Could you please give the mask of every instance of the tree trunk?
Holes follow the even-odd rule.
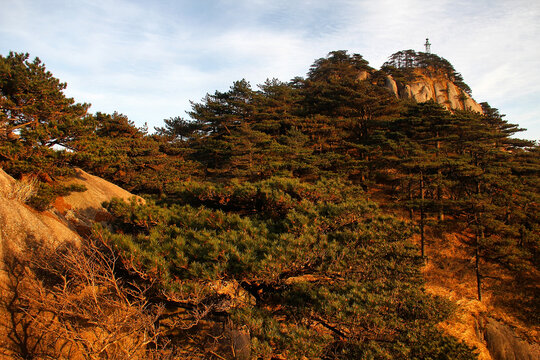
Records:
[[[424,181],[423,172],[421,172],[420,175],[420,190],[421,194],[420,213],[420,225],[421,247],[421,253],[422,259],[426,260],[425,259],[425,240],[424,219],[425,221],[424,204],[425,195],[424,186]]]
[[[442,188],[441,184],[442,174],[440,168],[438,171],[438,179],[437,192],[438,220],[443,222],[444,218],[444,212],[442,204]]]
[[[480,257],[479,250],[479,241],[478,230],[475,235],[475,269],[477,284],[477,292],[478,300],[482,302],[482,300],[481,279],[479,257]],[[483,235],[483,230],[482,233]]]
[[[437,194],[438,208],[438,220],[443,222],[444,218],[444,213],[443,208],[441,203],[442,199],[442,189],[441,185],[442,173],[440,167],[437,172],[438,174]],[[439,139],[439,134],[437,131],[436,135],[438,140],[437,141],[437,146],[436,157],[439,158],[440,149],[441,147],[441,143]]]
[[[409,178],[408,185],[408,197],[410,202],[409,209],[409,214],[411,222],[414,220],[414,210],[412,204],[413,197],[412,190],[412,182]]]

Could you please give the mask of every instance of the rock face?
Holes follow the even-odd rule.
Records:
[[[478,356],[478,360],[535,360],[540,359],[540,346],[537,342],[534,331],[520,334],[520,330],[516,330],[511,326],[493,318],[492,309],[479,301],[463,298],[456,301],[456,293],[439,288],[429,286],[430,293],[445,297],[456,303],[457,307],[456,311],[452,317],[439,325],[441,330],[476,349]]]
[[[491,355],[494,360],[535,360],[540,359],[540,347],[537,345],[532,345],[517,337],[512,329],[505,325],[491,318],[486,318],[483,331],[485,341],[488,349]]]
[[[136,196],[125,190],[103,179],[85,172],[81,169],[77,168],[75,177],[59,182],[63,185],[84,185],[87,190],[82,192],[73,192],[66,196],[57,198],[54,204],[55,213],[76,228],[79,233],[87,233],[91,228],[93,223],[103,221],[108,219],[109,215],[106,210],[102,207],[102,203],[117,198],[127,201],[133,199],[137,202],[142,203],[146,202],[140,197]]]
[[[400,97],[399,93],[399,89],[396,82],[391,75],[387,75],[385,79],[385,84],[383,85],[395,94],[396,98],[399,98]]]
[[[366,80],[370,78],[371,78],[371,74],[367,71],[360,71],[358,74],[357,79],[360,81]]]
[[[19,196],[21,187],[32,185],[17,181],[0,169],[0,266],[2,262],[3,249],[9,246],[17,251],[28,238],[52,245],[68,242],[80,242],[80,234],[86,234],[94,222],[106,220],[108,214],[101,205],[103,201],[110,201],[114,196],[126,200],[134,197],[134,195],[119,187],[105,180],[87,173],[80,169],[76,169],[76,177],[60,182],[65,185],[76,184],[84,185],[87,190],[83,192],[75,192],[65,197],[56,200],[52,209],[44,212],[39,212],[26,205]],[[135,197],[136,201],[143,203],[143,198]]]
[[[409,84],[404,84],[395,80],[391,75],[386,75],[384,86],[395,94],[396,97],[402,99],[412,99],[418,102],[424,102],[432,100],[444,106],[449,110],[468,110],[483,113],[482,107],[472,99],[470,95],[463,91],[450,80],[442,75],[437,75],[431,76],[420,69],[415,70],[416,79]]]
[[[60,182],[63,185],[73,185],[71,184],[83,185],[88,189],[83,192],[73,192],[63,198],[73,209],[90,216],[95,215],[96,212],[102,211],[102,202],[109,201],[113,198],[120,198],[127,201],[133,198],[140,202],[145,203],[142,198],[134,195],[118,186],[96,176],[90,174],[78,168],[75,168],[76,176]]]
[[[0,169],[0,257],[3,256],[3,249],[7,246],[11,246],[16,251],[27,239],[31,239],[45,242],[49,244],[57,244],[70,241],[75,242],[79,242],[79,236],[64,222],[49,212],[40,213],[32,209],[20,201],[15,195],[19,187],[25,185],[17,181]]]

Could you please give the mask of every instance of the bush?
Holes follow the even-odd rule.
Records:
[[[51,205],[58,196],[66,196],[73,192],[83,192],[87,190],[85,186],[80,184],[65,185],[61,185],[42,183],[38,183],[37,191],[31,196],[27,199],[27,203],[35,209],[39,211],[44,211],[50,208]]]
[[[149,304],[145,294],[148,289],[140,283],[136,285],[115,275],[115,264],[118,259],[113,251],[103,243],[87,239],[78,245],[66,244],[54,249],[28,238],[23,248],[17,251],[7,248],[3,255],[4,268],[0,285],[0,313],[2,317],[0,324],[0,353],[17,359],[69,359],[73,358],[104,359],[165,359],[166,351],[161,342],[162,332],[156,325],[159,317],[163,312],[163,307],[158,304]]]
[[[422,291],[421,261],[416,248],[407,239],[411,235],[407,225],[391,217],[382,215],[374,204],[365,199],[360,188],[341,181],[321,181],[315,184],[303,183],[297,180],[275,178],[255,183],[221,185],[191,183],[176,192],[179,199],[192,205],[173,204],[167,208],[114,201],[107,206],[117,219],[113,227],[115,232],[104,231],[104,236],[115,244],[124,261],[133,264],[167,292],[175,294],[189,303],[191,308],[220,308],[237,326],[249,329],[255,355],[264,358],[279,355],[288,358],[404,358],[413,353],[416,358],[440,358],[442,348],[457,359],[474,357],[470,350],[435,330],[435,324],[447,317],[450,311],[440,311],[446,307]],[[211,284],[217,280],[238,284],[256,300],[241,307],[222,306],[232,302],[216,293]],[[202,321],[210,316],[209,312],[200,316]],[[428,335],[432,341],[421,340]]]

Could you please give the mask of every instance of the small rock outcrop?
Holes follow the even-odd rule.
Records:
[[[400,94],[399,89],[396,82],[391,75],[386,75],[385,79],[385,83],[384,86],[392,92],[396,97],[396,98],[400,98]]]
[[[510,325],[494,318],[490,308],[478,301],[463,298],[457,301],[453,292],[446,292],[430,286],[430,293],[447,297],[458,305],[455,314],[448,320],[438,325],[446,333],[476,349],[478,356],[478,360],[535,360],[540,359],[540,345],[535,341],[534,332],[522,334],[523,328],[518,327],[514,328]]]
[[[370,72],[364,70],[359,72],[357,78],[359,81],[363,81],[368,79],[372,76]]]
[[[532,345],[516,336],[515,332],[509,327],[491,318],[488,318],[483,321],[483,334],[486,345],[491,355],[494,360],[536,360],[540,359],[540,347],[536,344]]]
[[[79,242],[79,235],[70,228],[67,224],[50,212],[38,212],[26,205],[16,196],[21,186],[28,186],[21,182],[17,181],[0,169],[0,257],[3,256],[3,250],[6,246],[10,246],[13,250],[17,250],[26,240],[31,239],[44,242],[50,244],[58,244],[66,242]]]
[[[412,99],[418,102],[426,102],[432,100],[444,106],[449,110],[468,110],[483,113],[482,107],[468,94],[443,75],[430,75],[421,69],[415,69],[416,78],[408,84],[405,84],[395,80],[391,75],[386,75],[384,86],[401,99]]]
[[[29,238],[53,246],[68,242],[79,243],[80,235],[88,233],[94,222],[108,220],[108,214],[101,204],[116,197],[128,200],[135,196],[131,193],[105,180],[87,173],[80,169],[76,169],[76,176],[59,182],[63,185],[79,184],[85,186],[86,191],[80,192],[74,192],[64,197],[57,198],[51,210],[39,212],[24,203],[24,199],[20,196],[22,187],[33,185],[14,179],[0,168],[0,265],[2,262],[3,250],[8,246],[14,250],[19,250]],[[136,201],[144,203],[143,198],[135,197]]]
[[[88,215],[94,215],[98,212],[103,211],[102,202],[109,201],[113,198],[120,198],[127,201],[134,197],[139,202],[144,203],[143,199],[112,183],[99,177],[90,174],[79,168],[75,168],[76,175],[60,182],[63,185],[84,185],[87,190],[82,192],[73,192],[63,198],[73,209]]]
[[[86,234],[91,228],[94,222],[100,222],[108,220],[110,215],[102,206],[103,202],[111,201],[114,198],[119,198],[129,202],[132,199],[139,203],[144,204],[144,199],[129,192],[114,184],[99,177],[90,174],[76,167],[74,177],[60,181],[61,185],[83,185],[87,191],[79,192],[73,192],[66,196],[57,198],[54,204],[54,212],[60,217],[64,219],[72,225],[80,233]]]

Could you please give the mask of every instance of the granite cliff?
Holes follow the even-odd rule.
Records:
[[[394,93],[397,98],[402,99],[412,99],[418,102],[426,102],[432,100],[444,106],[449,110],[468,110],[483,113],[482,107],[471,96],[461,89],[451,80],[447,78],[444,74],[436,73],[435,74],[420,68],[414,69],[415,79],[407,83],[397,81],[390,75],[386,75],[385,79],[384,86]]]
[[[418,52],[411,50],[404,50],[391,55],[388,61],[384,63],[380,71],[360,75],[359,79],[371,78],[373,82],[388,89],[399,99],[410,99],[420,102],[434,101],[442,105],[451,111],[456,110],[468,110],[483,113],[482,106],[471,97],[471,90],[462,77],[447,60],[434,54]]]
[[[473,99],[467,92],[462,89],[451,79],[443,73],[421,68],[416,68],[411,71],[414,75],[413,79],[402,80],[394,78],[394,76],[383,71],[377,72],[361,71],[357,78],[360,81],[371,81],[389,90],[399,99],[410,99],[420,103],[430,101],[434,101],[442,105],[450,111],[457,110],[468,110],[483,113],[482,106]]]

